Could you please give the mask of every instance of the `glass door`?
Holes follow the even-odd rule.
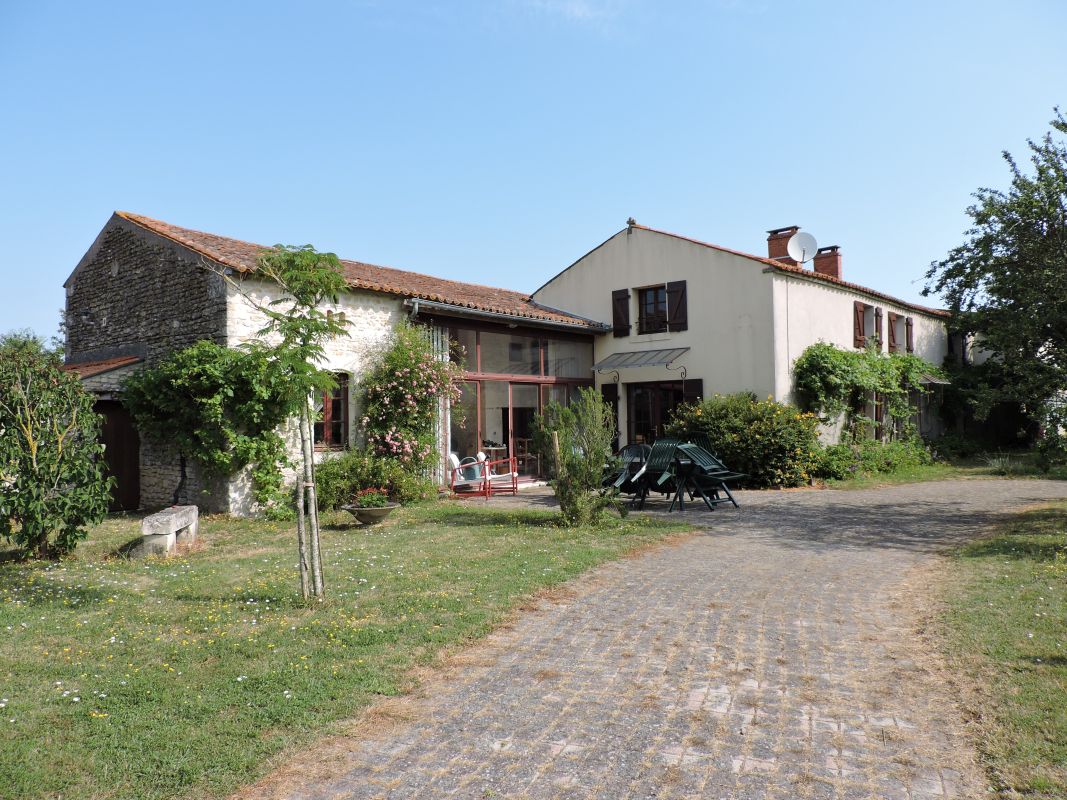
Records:
[[[540,459],[533,447],[534,418],[539,410],[539,387],[535,384],[512,383],[510,387],[511,391],[511,452],[515,457],[520,475],[537,476],[540,471]]]

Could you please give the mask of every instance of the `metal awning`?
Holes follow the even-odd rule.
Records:
[[[940,377],[924,373],[920,379],[920,384],[935,385],[951,385],[951,381]]]
[[[610,355],[593,365],[592,369],[599,372],[603,371],[642,367],[668,366],[685,353],[689,351],[689,347],[616,353]]]

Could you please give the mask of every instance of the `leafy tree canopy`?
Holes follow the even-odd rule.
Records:
[[[983,390],[974,392],[970,398],[980,419],[999,401],[1019,401],[1030,415],[1040,417],[1048,400],[1067,388],[1067,143],[1058,134],[1067,134],[1067,121],[1057,108],[1049,131],[1038,141],[1028,140],[1031,171],[1025,171],[1008,152],[1002,153],[1012,175],[1009,189],[980,188],[974,195],[976,202],[966,210],[974,225],[966,233],[967,240],[929,268],[924,294],[941,293],[953,313],[955,329],[976,335],[979,346],[992,355]]]
[[[104,475],[103,448],[98,439],[101,418],[93,411],[94,397],[83,389],[77,375],[59,370],[59,354],[49,351],[33,334],[18,333],[0,337],[0,535],[15,542],[25,554],[40,557],[60,555],[70,550],[86,535],[85,527],[100,522],[106,515],[112,481]]]
[[[266,506],[273,500],[282,480],[278,462],[284,455],[283,443],[276,429],[289,418],[286,380],[263,345],[234,350],[209,341],[201,341],[171,355],[156,366],[139,371],[125,381],[123,400],[143,435],[197,461],[210,474],[227,477],[248,464],[253,464],[257,499]]]

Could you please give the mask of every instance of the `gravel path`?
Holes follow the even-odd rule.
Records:
[[[321,784],[301,786],[271,778],[249,795],[300,798],[733,798],[971,798],[985,796],[984,783],[962,729],[959,708],[941,682],[936,660],[914,639],[906,579],[913,568],[935,563],[938,550],[978,534],[1003,514],[1067,493],[1067,482],[979,480],[917,484],[869,490],[740,493],[741,510],[687,511],[702,534],[601,568],[573,585],[575,595],[537,608],[475,648],[448,675],[429,681],[407,710],[408,720],[341,743]]]

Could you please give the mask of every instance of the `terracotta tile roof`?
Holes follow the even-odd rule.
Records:
[[[743,257],[761,263],[781,272],[800,275],[814,280],[831,284],[855,291],[923,313],[947,318],[951,315],[946,310],[931,308],[902,300],[876,290],[796,266],[705,242],[685,236],[637,224],[633,224],[634,228],[672,237],[705,247]]]
[[[354,288],[437,302],[468,309],[489,312],[528,319],[582,326],[594,330],[601,330],[600,323],[539,306],[526,294],[505,289],[455,281],[404,270],[341,259],[344,274],[349,285]],[[212,260],[241,272],[254,272],[257,254],[266,246],[180,227],[129,212],[116,211],[116,215],[137,225],[174,241]]]
[[[114,370],[144,360],[138,356],[125,356],[102,360],[90,361],[75,363],[67,363],[61,366],[62,371],[72,371],[77,373],[79,378],[83,379]]]

